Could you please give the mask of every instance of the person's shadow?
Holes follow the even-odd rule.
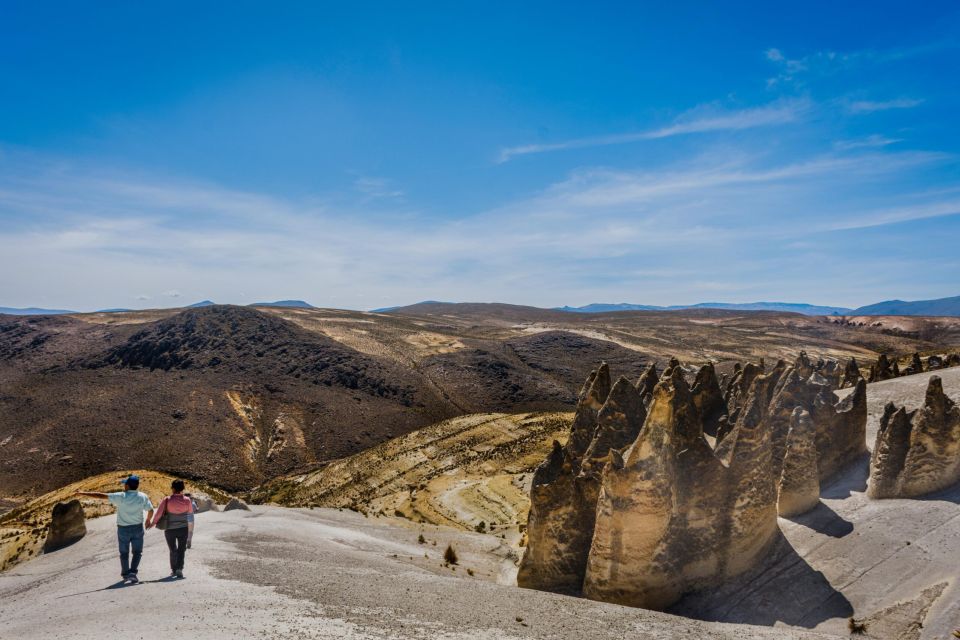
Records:
[[[143,580],[136,583],[122,580],[102,588],[59,596],[58,599],[100,592],[104,591],[121,589],[145,584],[166,583],[173,582],[180,579],[175,576],[168,576],[163,578],[154,580]]]

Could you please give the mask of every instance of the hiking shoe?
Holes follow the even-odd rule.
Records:
[[[135,584],[139,583],[139,580],[137,574],[133,573],[131,573],[127,575],[126,580],[133,584]]]
[[[182,570],[178,570],[176,571],[175,572],[175,576],[180,579],[182,579],[184,578]]]

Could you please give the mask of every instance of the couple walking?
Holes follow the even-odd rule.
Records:
[[[170,554],[171,576],[182,578],[186,550],[191,544],[196,505],[189,494],[184,494],[185,485],[183,480],[174,480],[171,485],[172,494],[162,499],[156,511],[147,495],[139,490],[139,476],[131,475],[123,481],[124,491],[108,493],[94,492],[77,492],[76,495],[107,500],[117,508],[117,526],[122,580],[134,583],[139,582],[137,574],[142,554],[145,528],[149,529],[155,526],[164,531]]]

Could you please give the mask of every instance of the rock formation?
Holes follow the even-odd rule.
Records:
[[[877,361],[874,365],[871,365],[868,382],[877,382],[897,377],[898,373],[895,373],[891,366],[890,362],[885,354],[880,354]],[[894,361],[893,366],[897,365]]]
[[[195,493],[191,496],[197,507],[196,513],[201,513],[209,511],[217,511],[218,509],[214,500],[210,497],[204,494],[199,494]]]
[[[885,409],[871,460],[870,480],[868,496],[874,498],[915,497],[942,489],[960,481],[960,407],[944,394],[940,377],[932,376],[929,381],[924,404],[920,409],[909,413],[903,408],[896,408],[891,402]]]
[[[79,500],[72,500],[65,503],[59,502],[54,505],[52,512],[52,517],[44,546],[44,552],[52,552],[70,545],[84,537],[86,533],[85,518],[83,509]]]
[[[591,375],[583,389],[567,446],[557,445],[533,477],[526,553],[520,564],[517,585],[567,593],[581,592],[589,598],[651,608],[665,608],[688,591],[713,586],[762,562],[778,532],[777,515],[796,516],[818,504],[820,481],[865,453],[866,384],[858,375],[855,391],[841,402],[832,391],[834,385],[820,370],[839,380],[839,367],[820,361],[814,366],[803,353],[793,367],[780,360],[767,372],[752,363],[735,369],[728,385],[722,389],[711,364],[698,369],[691,389],[682,364],[672,359],[654,388],[648,404],[641,399],[654,369],[649,369],[636,386],[621,378],[604,400],[600,392],[609,388],[609,372],[603,367]],[[717,437],[709,440],[705,433],[714,430]]]
[[[584,458],[596,439],[601,439],[598,419],[611,390],[609,368],[604,362],[598,370],[592,372],[581,391],[568,442],[563,448],[556,442],[550,456],[534,473],[531,489],[531,503],[527,528],[527,551],[520,564],[517,581],[519,586],[564,593],[577,593],[581,590],[583,571],[592,533],[595,502],[583,494],[591,482],[577,481]],[[624,398],[627,392],[618,380],[617,397]],[[607,456],[607,451],[599,452],[599,442],[590,454],[594,456]],[[606,414],[607,422],[618,413],[612,407]],[[603,439],[609,441],[617,439],[611,434],[604,432]],[[637,400],[640,393],[627,382]],[[641,400],[638,408],[644,408]]]
[[[904,370],[904,375],[912,375],[924,372],[923,364],[919,354],[915,352],[912,356],[910,365]]]
[[[819,503],[820,489],[818,457],[815,439],[816,430],[809,413],[799,406],[794,409],[788,434],[779,487],[777,508],[780,516],[790,517],[804,513],[815,507]]]
[[[693,400],[703,425],[704,432],[716,438],[721,418],[726,415],[727,409],[721,388],[717,379],[713,364],[709,363],[698,370],[691,392]]]
[[[234,497],[229,500],[229,502],[224,506],[223,511],[240,510],[249,510],[249,506],[245,502],[238,498]]]
[[[679,367],[675,367],[658,382],[643,431],[622,458],[615,458],[605,469],[596,514],[596,523],[583,586],[584,595],[594,599],[650,608],[665,608],[693,586],[704,584],[722,570],[721,517],[727,503],[725,470],[704,438],[693,397]]]
[[[851,358],[845,367],[839,388],[846,388],[855,386],[862,376],[855,358]]]
[[[636,385],[637,389],[645,403],[649,403],[654,388],[659,379],[659,375],[657,370],[656,363],[651,363],[640,377]]]

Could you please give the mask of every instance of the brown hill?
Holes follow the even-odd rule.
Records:
[[[248,489],[272,477],[353,454],[420,427],[462,414],[498,411],[563,411],[572,409],[580,383],[598,361],[606,361],[623,374],[636,378],[647,363],[675,355],[689,362],[793,358],[802,347],[813,356],[875,360],[879,352],[895,354],[927,353],[960,343],[960,318],[909,318],[909,325],[886,326],[884,317],[870,317],[870,323],[778,313],[712,311],[577,314],[508,305],[421,305],[384,314],[325,309],[210,307],[196,309],[22,317],[0,316],[0,502],[8,506],[50,489],[109,469],[152,468],[208,481],[231,490]]]

